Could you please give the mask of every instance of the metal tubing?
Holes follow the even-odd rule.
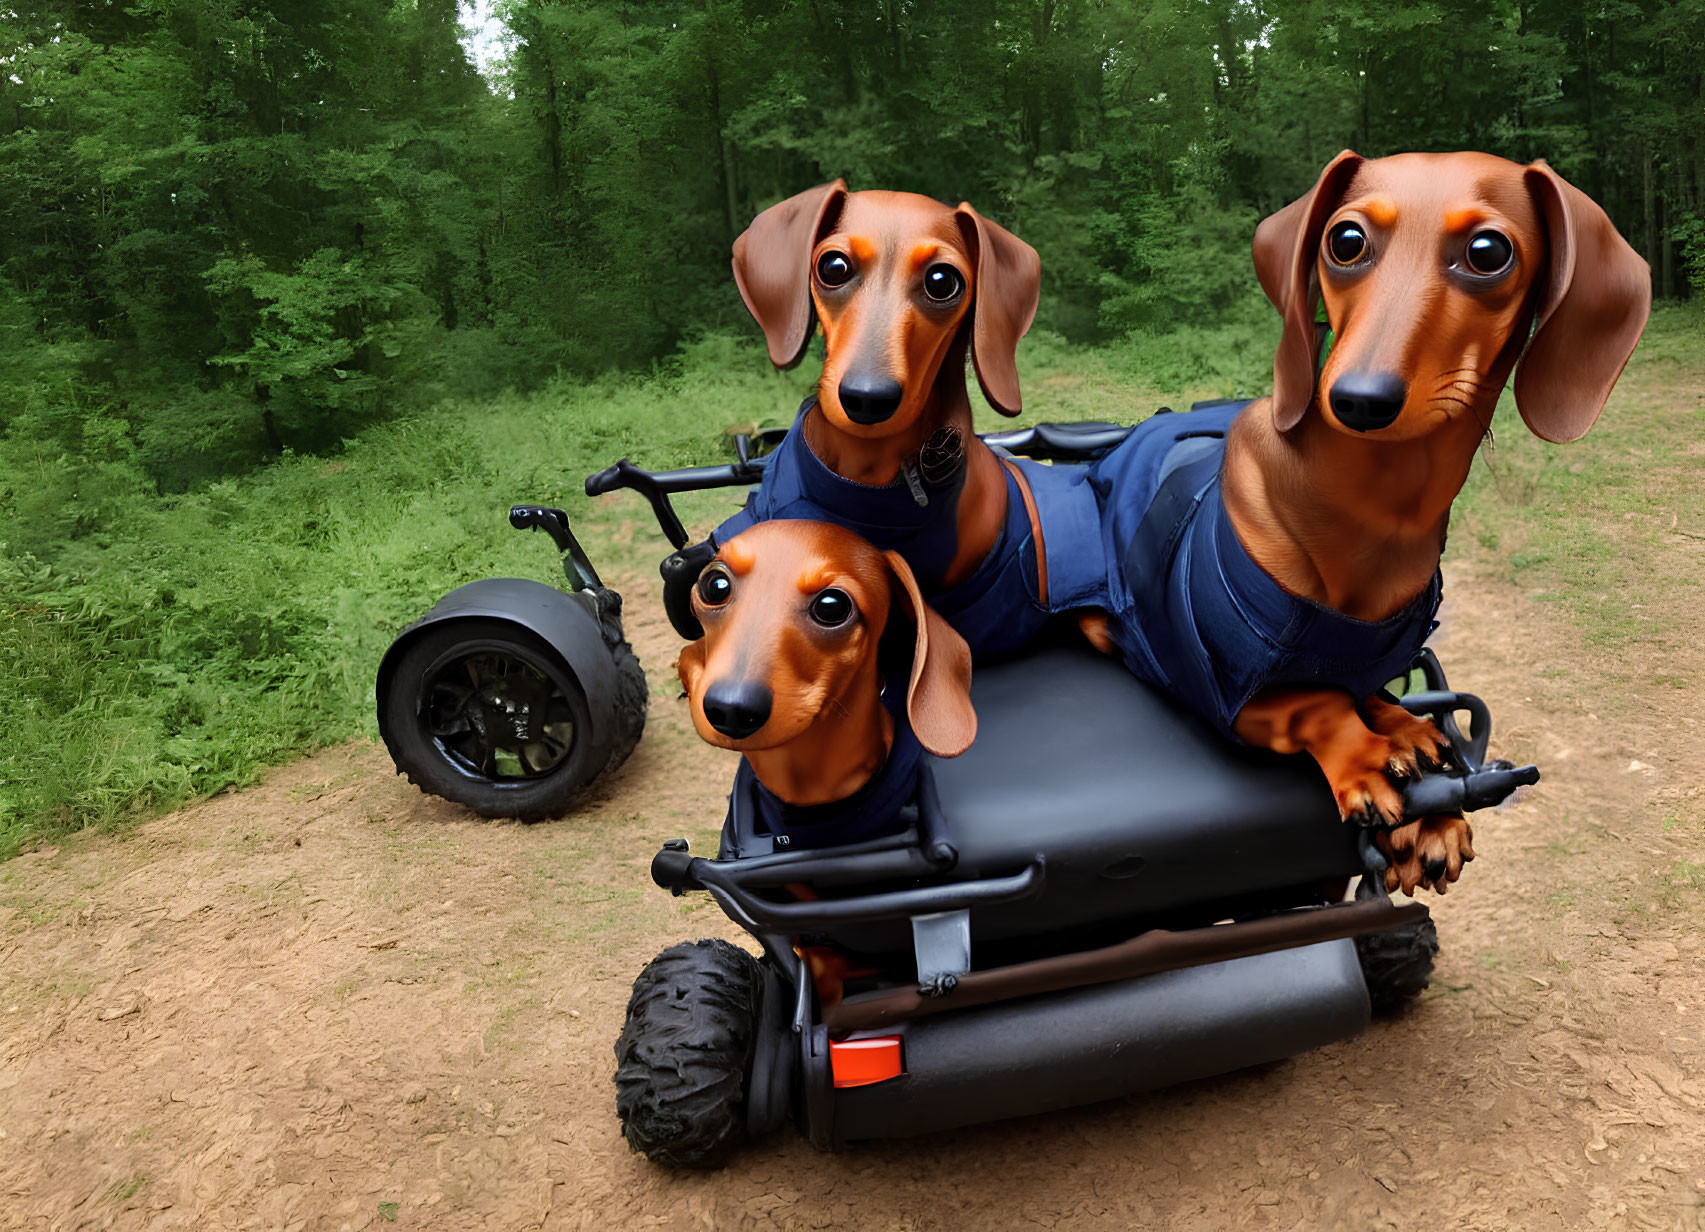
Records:
[[[841,899],[775,903],[749,893],[721,862],[698,859],[692,860],[692,879],[710,890],[727,911],[732,904],[740,909],[735,919],[744,926],[782,927],[794,931],[814,931],[839,926],[1025,899],[1040,894],[1044,883],[1044,861],[1039,857],[1021,873],[1012,876]]]
[[[825,1014],[825,1023],[834,1034],[876,1029],[922,1016],[1260,954],[1392,929],[1428,916],[1428,909],[1420,903],[1394,904],[1388,899],[1295,910],[1256,920],[1175,932],[1156,928],[1115,946],[962,975],[949,993],[927,997],[911,986],[849,999]]]

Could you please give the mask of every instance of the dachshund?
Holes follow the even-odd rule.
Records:
[[[758,813],[773,833],[786,834],[795,848],[857,841],[900,829],[899,810],[913,798],[921,753],[953,758],[976,738],[976,716],[968,696],[972,659],[964,641],[925,602],[905,559],[832,524],[785,519],[758,524],[723,545],[696,582],[692,603],[705,635],[683,649],[676,664],[696,730],[707,742],[743,753],[758,783]],[[803,950],[825,1009],[839,1002],[845,978],[858,972],[842,955],[820,946]],[[884,640],[895,610],[914,624],[910,655],[897,658],[889,650],[899,639]],[[887,687],[886,672],[907,680],[904,689]],[[794,886],[796,897],[815,897],[808,887]]]
[[[785,519],[759,524],[724,544],[696,582],[692,606],[706,633],[681,651],[676,665],[697,731],[707,742],[743,753],[760,784],[783,805],[806,811],[848,799],[865,789],[908,740],[938,757],[957,757],[976,737],[976,717],[969,698],[971,659],[966,643],[923,600],[913,573],[899,553],[879,550],[842,526]],[[883,678],[882,645],[892,605],[903,608],[915,627],[903,706]]]
[[[825,335],[826,360],[815,392],[767,463],[762,483],[743,510],[714,531],[712,544],[722,544],[759,520],[794,518],[835,522],[904,557],[929,601],[961,633],[979,658],[1011,652],[1030,641],[1053,612],[1067,609],[1099,580],[1100,562],[1080,553],[1053,560],[1044,545],[1094,542],[1099,511],[1081,483],[1056,500],[1052,489],[1068,487],[1064,470],[999,457],[974,434],[965,376],[967,351],[986,399],[999,413],[1014,417],[1022,407],[1014,350],[1037,311],[1041,262],[1032,248],[964,203],[955,208],[913,193],[851,192],[838,180],[787,199],[760,214],[733,247],[733,269],[742,299],[764,332],[771,362],[783,370],[801,361],[817,322]]]
[[[1107,635],[1136,674],[1164,686],[1226,732],[1260,748],[1312,754],[1330,783],[1343,818],[1377,826],[1388,890],[1445,889],[1473,856],[1471,827],[1461,815],[1404,821],[1400,782],[1449,757],[1447,741],[1430,721],[1412,716],[1378,688],[1401,674],[1434,626],[1448,515],[1513,370],[1517,407],[1529,428],[1547,442],[1575,441],[1593,426],[1643,330],[1651,302],[1649,271],[1599,206],[1541,162],[1525,166],[1481,153],[1407,154],[1368,161],[1347,150],[1329,163],[1310,193],[1260,223],[1253,246],[1260,284],[1284,319],[1270,399],[1146,420],[1091,472],[1102,506],[1112,610]]]

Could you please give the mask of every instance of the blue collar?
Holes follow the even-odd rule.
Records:
[[[883,486],[868,485],[840,476],[823,463],[808,445],[803,423],[818,402],[814,395],[801,406],[793,428],[775,452],[787,451],[791,442],[799,485],[804,497],[826,508],[852,509],[889,534],[916,533],[947,516],[950,525],[966,473],[962,445],[958,463],[943,474],[930,476],[924,468],[909,465],[914,477],[910,482],[904,473]]]
[[[925,592],[938,591],[958,551],[958,503],[966,475],[962,448],[959,462],[932,474],[927,466],[911,468],[911,479],[904,475],[881,487],[860,483],[837,475],[814,454],[805,440],[804,419],[817,404],[814,395],[803,403],[790,430],[766,461],[762,483],[745,510],[724,522],[714,535],[719,544],[756,522],[790,518],[833,522],[854,531],[879,548],[897,551],[907,559]]]
[[[757,818],[762,829],[773,835],[787,836],[789,849],[818,848],[858,842],[901,832],[910,823],[901,812],[914,798],[923,750],[902,714],[896,718],[893,742],[884,765],[855,793],[843,800],[805,807],[787,804],[754,778]]]

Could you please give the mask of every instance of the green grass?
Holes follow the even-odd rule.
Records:
[[[1705,496],[1697,481],[1705,436],[1705,318],[1696,307],[1660,305],[1598,428],[1583,441],[1563,446],[1544,443],[1526,431],[1507,390],[1495,420],[1495,445],[1483,452],[1452,513],[1452,532],[1484,547],[1508,580],[1582,629],[1588,645],[1613,651],[1662,640],[1667,633],[1660,610],[1680,596],[1689,603],[1705,602],[1701,576],[1677,555],[1668,539],[1674,533],[1705,536]]]
[[[817,371],[815,353],[791,374],[773,374],[754,340],[710,337],[649,374],[554,384],[537,393],[447,404],[367,431],[332,457],[289,457],[262,471],[173,497],[104,488],[91,470],[76,499],[103,502],[97,530],[66,542],[20,521],[0,532],[0,733],[0,859],[72,829],[113,826],[251,781],[262,770],[312,748],[375,732],[371,684],[378,659],[397,631],[454,586],[486,575],[553,579],[556,558],[547,540],[508,529],[507,506],[523,500],[568,508],[593,559],[607,575],[650,573],[667,549],[642,502],[630,495],[590,504],[580,490],[585,475],[624,455],[656,469],[728,458],[730,427],[786,424]],[[1477,466],[1458,519],[1470,541],[1506,543],[1510,574],[1610,640],[1642,634],[1627,597],[1652,584],[1600,528],[1606,518],[1643,510],[1641,449],[1655,456],[1705,427],[1704,402],[1685,416],[1634,413],[1636,435],[1610,451],[1585,443],[1566,452],[1528,438],[1510,412],[1501,421],[1496,470]],[[1263,393],[1269,384],[1276,324],[1147,337],[1086,351],[1045,335],[1027,339],[1020,354],[1026,412],[1022,419],[1138,419],[1163,402],[1181,408],[1196,398]],[[1629,376],[1696,380],[1705,360],[1698,315],[1660,313]],[[689,526],[706,530],[734,507],[737,497],[727,492],[689,496],[678,503]],[[35,460],[0,449],[0,487],[26,485]],[[983,407],[979,428],[1007,423]]]

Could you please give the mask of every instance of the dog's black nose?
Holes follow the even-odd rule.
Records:
[[[767,721],[771,714],[773,699],[771,691],[762,684],[745,680],[722,680],[706,689],[702,704],[705,717],[714,729],[732,739],[743,739],[757,732]]]
[[[864,425],[872,425],[884,422],[893,416],[900,406],[904,390],[899,382],[890,378],[883,378],[849,375],[840,382],[837,392],[842,409],[853,422]]]
[[[1387,427],[1398,418],[1406,399],[1406,384],[1400,377],[1390,373],[1366,372],[1351,372],[1338,377],[1333,384],[1330,401],[1334,414],[1344,426],[1356,431],[1366,432]]]

